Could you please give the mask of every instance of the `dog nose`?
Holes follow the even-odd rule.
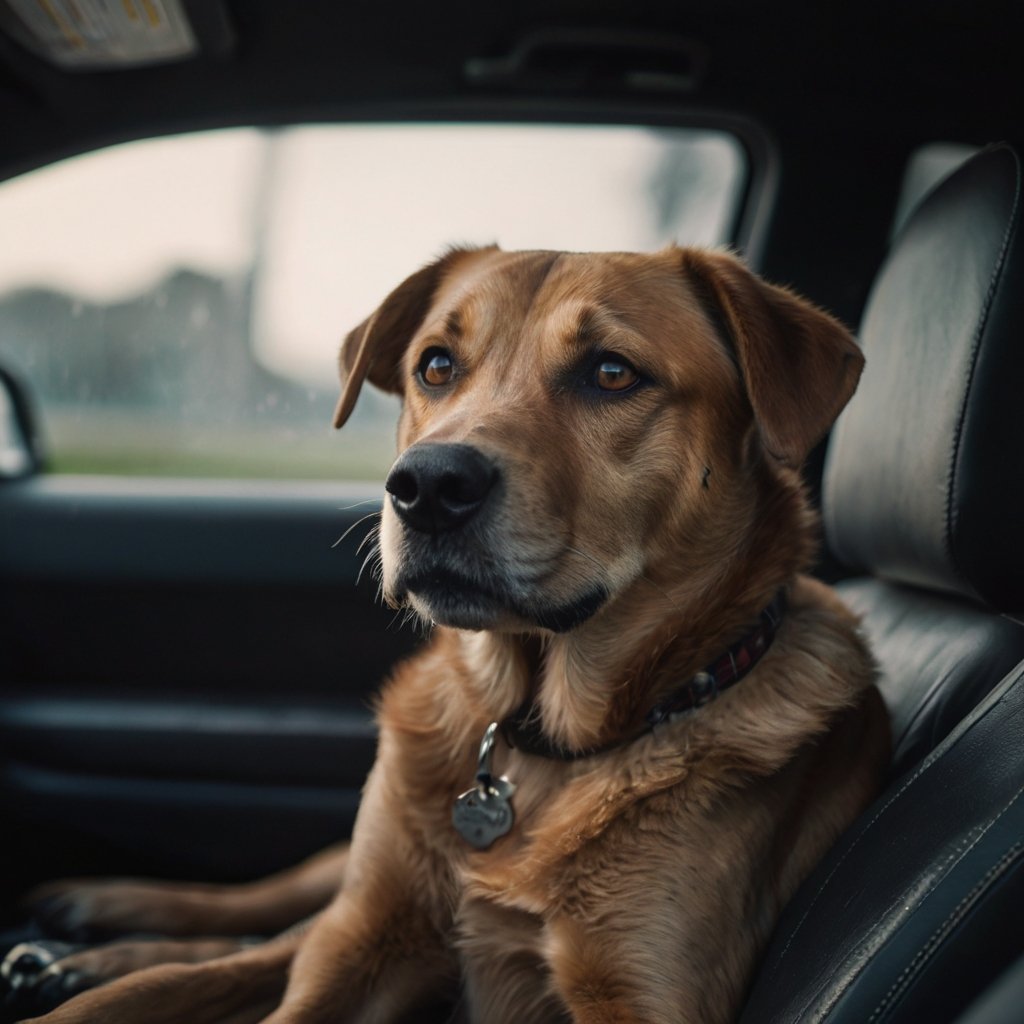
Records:
[[[500,476],[496,465],[474,447],[462,444],[424,444],[411,447],[397,460],[384,484],[397,514],[410,527],[421,532],[438,533],[455,529],[463,525],[479,512]]]

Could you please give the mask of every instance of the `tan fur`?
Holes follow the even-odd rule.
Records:
[[[394,1021],[421,1003],[460,991],[467,1019],[478,1022],[723,1022],[735,1019],[758,956],[782,907],[805,875],[875,791],[887,754],[887,729],[855,620],[826,587],[801,575],[812,554],[814,523],[795,469],[857,385],[861,356],[841,326],[791,293],[766,285],[726,254],[670,249],[655,255],[519,253],[456,251],[402,284],[342,347],[343,421],[365,376],[405,397],[398,444],[470,444],[501,467],[503,491],[485,529],[470,531],[452,556],[474,577],[502,584],[508,606],[481,605],[478,629],[437,625],[425,650],[397,670],[379,698],[379,755],[366,787],[340,892],[297,951],[284,1001],[267,1022]],[[568,750],[609,749],[571,762],[534,756],[499,745],[496,768],[515,782],[516,827],[486,851],[471,850],[451,826],[452,800],[472,783],[481,734],[528,700],[548,739]],[[644,732],[645,712],[743,635],[780,587],[788,587],[788,609],[773,646],[746,678],[700,709]],[[627,396],[588,398],[573,367],[580,351],[597,348],[627,358],[654,382]],[[403,571],[417,549],[387,502],[382,527],[384,596],[438,619],[431,597],[403,591]],[[551,632],[530,619],[530,607],[571,602],[596,585],[608,596],[598,611],[567,632]],[[460,371],[450,387],[430,394],[413,379],[421,354],[432,345],[449,349]],[[77,1021],[74,1001],[51,1021]]]
[[[117,1024],[223,1024],[254,1024],[263,1019],[279,1002],[287,980],[287,972],[301,937],[296,936],[272,941],[260,946],[204,963],[166,963],[132,973],[103,987],[84,992],[39,1021]]]
[[[24,905],[46,925],[55,920],[64,933],[86,930],[91,934],[112,935],[138,933],[177,937],[274,935],[325,907],[339,887],[349,846],[345,842],[322,851],[298,865],[254,882],[234,885],[152,881],[133,879],[67,879],[38,886],[25,897]]]

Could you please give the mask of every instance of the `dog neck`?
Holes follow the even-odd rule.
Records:
[[[785,588],[779,590],[769,605],[761,612],[756,625],[719,657],[679,685],[666,697],[648,710],[641,728],[625,733],[600,746],[575,751],[553,745],[543,733],[535,705],[529,702],[498,725],[508,746],[528,753],[561,760],[573,760],[594,755],[630,742],[679,714],[693,711],[717,698],[721,692],[741,681],[756,665],[771,646],[788,602]]]
[[[541,734],[552,748],[574,753],[616,745],[643,731],[650,710],[743,637],[756,623],[777,592],[791,583],[809,561],[812,517],[795,478],[787,487],[766,487],[743,543],[697,573],[673,581],[670,567],[639,579],[590,620],[566,634],[531,635],[483,632],[462,634],[463,648],[484,718],[501,721],[524,707],[532,707]]]

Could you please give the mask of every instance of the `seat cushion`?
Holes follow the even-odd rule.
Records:
[[[893,751],[891,777],[897,777],[917,764],[976,706],[1009,671],[1024,660],[1024,625],[956,599],[866,577],[844,581],[836,587],[846,603],[861,616],[864,631],[879,667],[878,685],[889,708]]]

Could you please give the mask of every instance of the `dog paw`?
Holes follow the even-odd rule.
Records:
[[[64,958],[80,950],[83,946],[54,940],[36,940],[17,944],[8,952],[0,963],[0,980],[8,990],[16,990],[35,985],[48,969]]]
[[[39,940],[16,944],[0,962],[0,981],[3,987],[3,1019],[15,1020],[47,1013],[79,993],[93,986],[94,980],[84,971],[62,966],[63,960],[81,950],[81,946],[53,940]]]
[[[57,892],[26,900],[24,905],[36,923],[45,933],[60,936],[72,942],[84,943],[100,939],[93,920],[95,916],[95,897],[90,893],[70,890],[66,892]]]
[[[60,1005],[81,992],[93,987],[97,981],[86,972],[72,968],[66,970],[58,963],[46,969],[32,988],[35,1003],[34,1010],[36,1014],[46,1013]]]
[[[43,932],[72,942],[88,944],[105,941],[122,935],[158,931],[151,920],[153,908],[147,903],[148,887],[131,881],[107,880],[83,880],[51,883],[32,890],[22,902],[24,908]]]

